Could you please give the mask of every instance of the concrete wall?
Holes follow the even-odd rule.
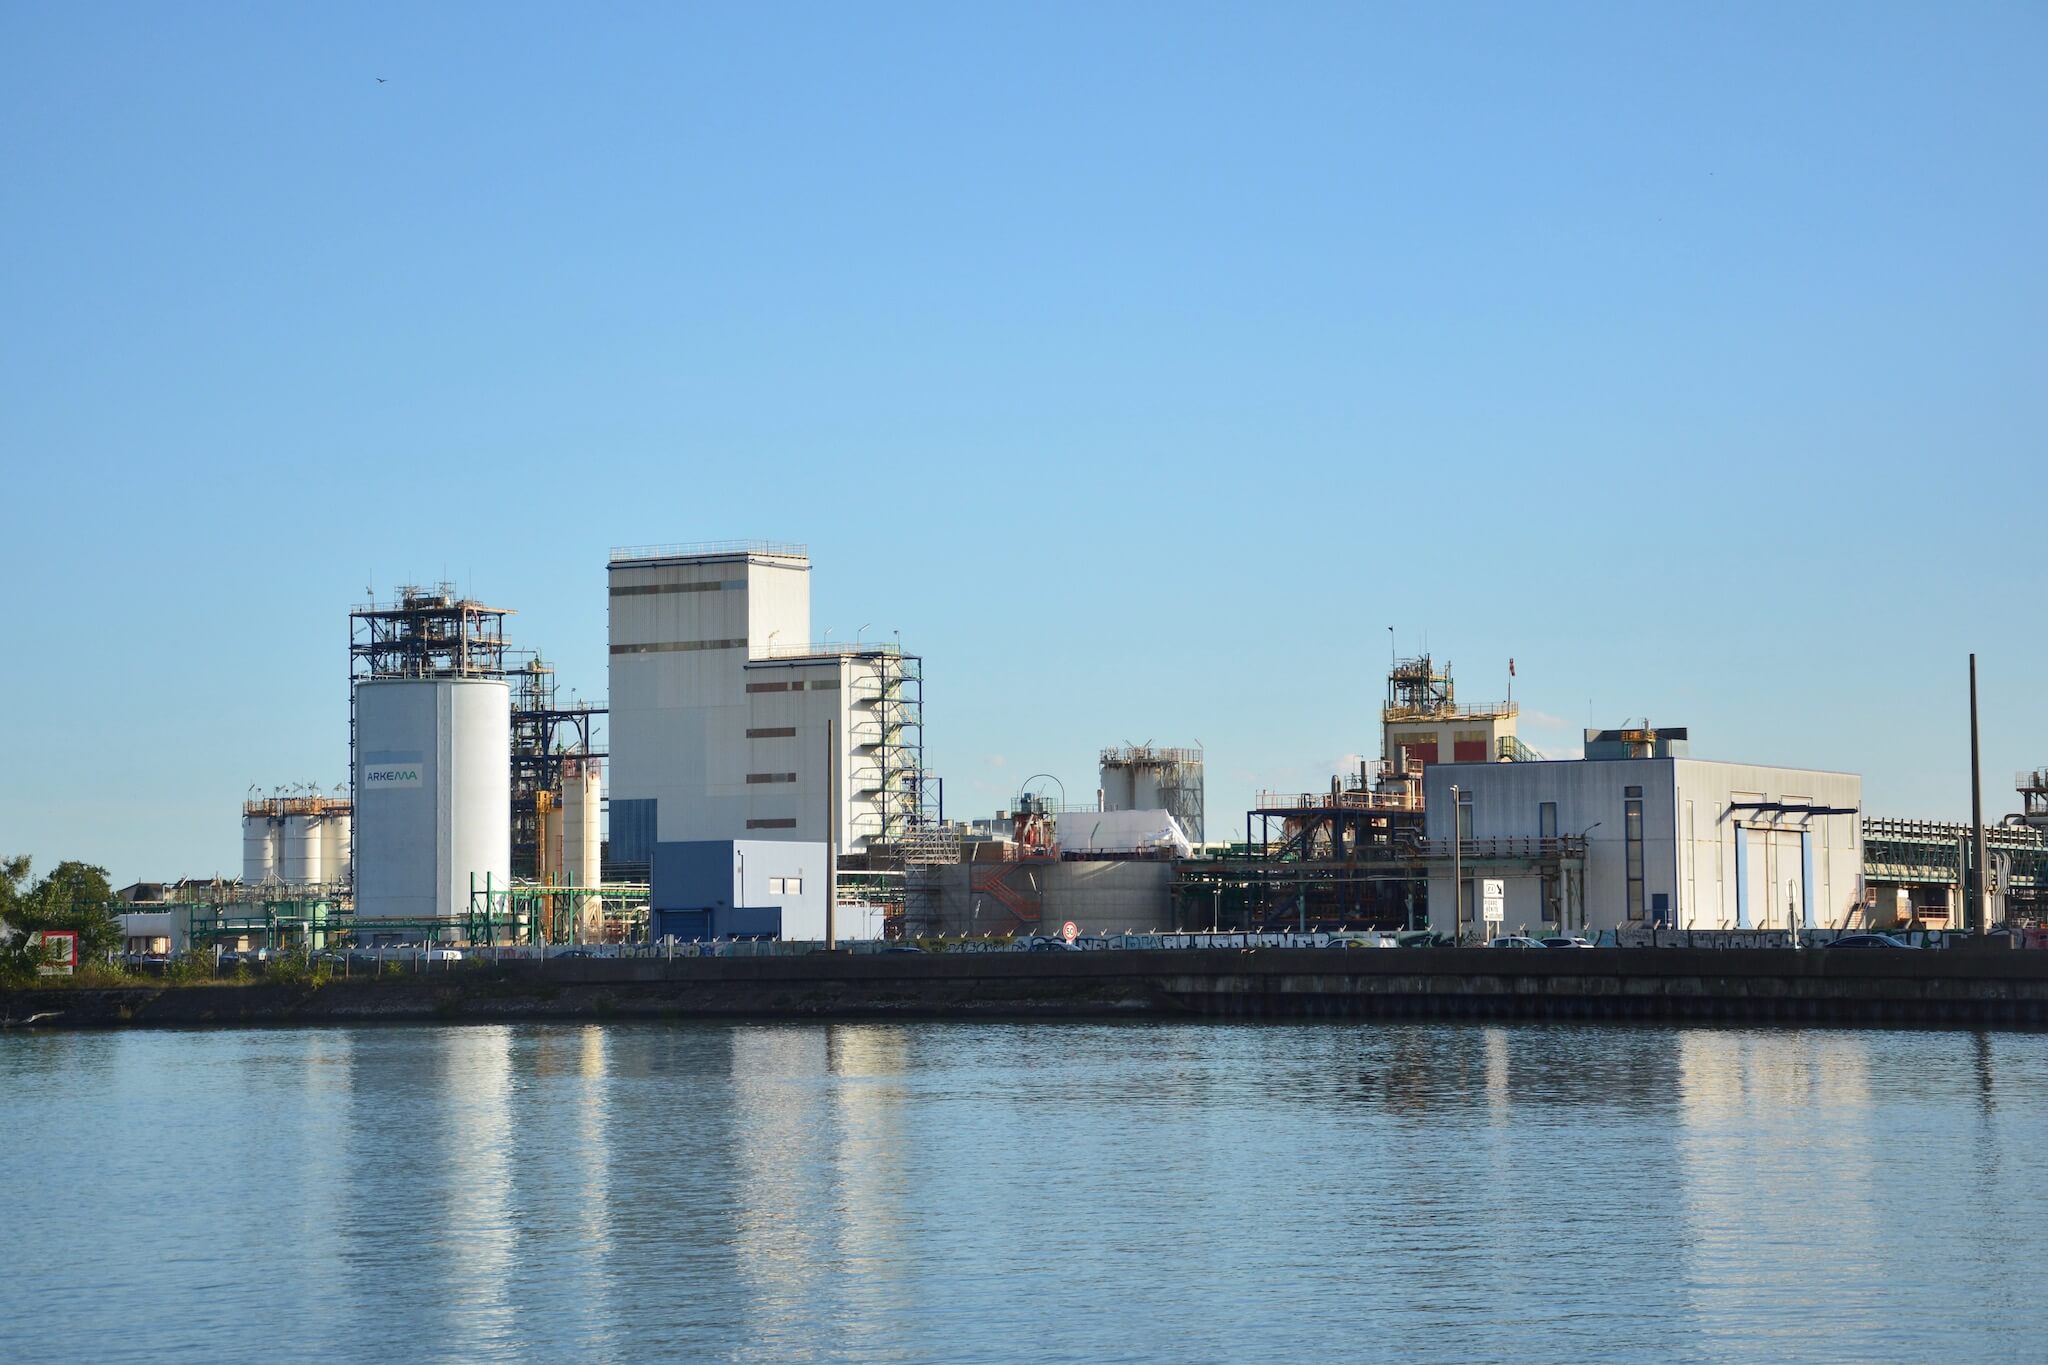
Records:
[[[1861,802],[1860,776],[1679,758],[1434,765],[1425,773],[1426,829],[1433,843],[1451,838],[1451,786],[1470,797],[1472,840],[1539,838],[1542,803],[1557,803],[1557,834],[1587,836],[1582,885],[1583,918],[1572,927],[1617,928],[1631,924],[1627,895],[1625,804],[1639,787],[1643,822],[1644,905],[1647,919],[1656,917],[1656,897],[1665,896],[1667,924],[1682,928],[1787,927],[1787,912],[1818,927],[1839,924],[1861,894],[1860,816],[1734,811],[1736,802],[1776,801],[1858,809]],[[1468,883],[1495,877],[1505,882],[1507,931],[1536,930],[1556,922],[1544,909],[1541,877],[1525,870],[1475,866],[1466,868]],[[1429,899],[1432,927],[1449,932],[1454,901],[1448,868],[1433,869]],[[1737,842],[1743,844],[1741,879],[1737,879]],[[1476,889],[1467,896],[1476,914]]]
[[[1172,928],[1171,884],[1172,864],[1164,861],[1061,861],[948,866],[931,870],[936,889],[937,917],[926,931],[943,935],[1054,933],[1070,919],[1086,934]]]
[[[1390,762],[1397,759],[1401,748],[1433,743],[1437,745],[1437,763],[1453,762],[1458,738],[1468,736],[1484,745],[1485,761],[1492,761],[1498,754],[1501,739],[1517,737],[1517,717],[1511,713],[1506,715],[1413,719],[1382,721],[1382,757]]]

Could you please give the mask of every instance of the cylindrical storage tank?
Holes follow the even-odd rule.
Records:
[[[545,850],[543,866],[546,875],[543,880],[558,884],[568,882],[565,867],[564,811],[560,803],[556,802],[543,812]]]
[[[1100,808],[1104,810],[1114,811],[1131,809],[1132,788],[1130,767],[1122,764],[1103,763],[1099,771]]]
[[[1167,808],[1161,793],[1161,767],[1150,764],[1134,765],[1130,770],[1131,803],[1128,808],[1134,810],[1154,810]]]
[[[243,821],[244,846],[242,882],[251,887],[277,878],[279,848],[277,827],[267,815],[245,814]]]
[[[568,880],[579,886],[595,886],[601,883],[601,844],[600,815],[602,799],[600,765],[597,759],[569,761],[564,767],[561,821],[564,848],[562,866]]]
[[[567,879],[578,886],[599,886],[602,880],[600,815],[602,796],[601,771],[598,759],[570,760],[564,767],[561,821],[564,846],[563,866]],[[575,911],[578,941],[591,941],[602,933],[602,902],[599,896],[581,897]]]
[[[347,809],[331,810],[324,818],[322,841],[322,870],[321,881],[330,885],[338,885],[347,882],[351,840],[351,814]]]
[[[292,814],[285,817],[280,864],[280,877],[289,885],[303,885],[317,882],[321,879],[322,863],[323,828],[318,815]]]
[[[365,679],[355,690],[357,731],[353,805],[355,918],[360,923],[382,919],[460,921],[471,911],[471,890],[502,889],[511,882],[509,689],[501,679]]]

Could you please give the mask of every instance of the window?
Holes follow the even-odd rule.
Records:
[[[621,655],[654,653],[707,651],[745,648],[748,642],[742,638],[713,640],[626,644],[614,644],[610,646],[610,654]]]
[[[1641,921],[1645,915],[1644,857],[1643,842],[1643,806],[1639,787],[1625,789],[1639,794],[1624,801],[1625,860],[1627,887],[1627,917],[1633,921]]]
[[[802,895],[802,878],[776,878],[768,878],[768,892],[772,895]]]
[[[616,586],[610,588],[609,595],[613,597],[690,593],[742,589],[746,586],[742,579],[704,582],[651,584]]]
[[[775,682],[750,682],[745,685],[745,691],[750,694],[759,693],[784,692],[790,690],[790,684],[784,680]]]
[[[797,823],[794,818],[764,818],[746,820],[746,829],[794,829]]]
[[[796,733],[795,727],[791,726],[783,727],[764,727],[750,728],[746,730],[746,738],[769,738],[794,737]]]
[[[786,773],[751,773],[746,775],[745,780],[746,784],[792,783],[797,780],[797,775],[793,772]]]

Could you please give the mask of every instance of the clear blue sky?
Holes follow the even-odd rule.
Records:
[[[1038,770],[1092,791],[1094,750],[1124,740],[1208,746],[1212,831],[1228,832],[1255,787],[1317,787],[1348,754],[1374,755],[1388,633],[1454,661],[1464,699],[1496,698],[1512,654],[1530,742],[1571,754],[1587,718],[1690,724],[1698,755],[1862,771],[1874,813],[1966,815],[1965,652],[1983,656],[1988,805],[2007,810],[2011,770],[2048,760],[2039,707],[2048,294],[2048,10],[2028,4],[1595,5],[87,5],[15,2],[0,9],[0,452],[5,474],[0,850],[102,861],[119,880],[238,869],[237,804],[249,784],[345,778],[345,612],[370,587],[445,576],[519,612],[512,628],[588,697],[604,692],[604,558],[609,545],[761,536],[811,545],[818,629],[895,631],[927,657],[929,749],[956,813],[986,813]]]

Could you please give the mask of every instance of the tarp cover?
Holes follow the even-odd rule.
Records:
[[[1087,852],[1118,853],[1171,851],[1178,857],[1192,856],[1192,845],[1174,817],[1164,810],[1061,812],[1057,822],[1057,841],[1062,853]]]

